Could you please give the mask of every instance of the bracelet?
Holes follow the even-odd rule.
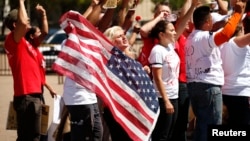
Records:
[[[134,32],[138,34],[140,32],[140,28],[138,28],[134,27],[133,32]]]

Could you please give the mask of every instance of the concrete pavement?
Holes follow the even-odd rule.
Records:
[[[12,101],[13,97],[13,83],[12,76],[0,76],[0,115],[1,113],[0,120],[0,141],[15,141],[17,136],[16,134],[16,130],[6,130],[7,117],[8,113],[9,105],[10,101]],[[58,83],[58,75],[54,74],[56,75],[47,75],[46,78],[48,83],[57,93],[57,94],[61,95],[63,91],[63,85]],[[45,87],[45,94],[44,92],[45,100],[46,104],[50,106],[49,120],[49,124],[50,124],[52,120],[53,106],[53,100],[47,89]]]

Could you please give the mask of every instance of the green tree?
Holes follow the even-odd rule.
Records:
[[[43,6],[46,10],[49,23],[50,26],[59,26],[58,23],[58,21],[62,14],[70,10],[73,10],[78,11],[81,13],[86,10],[89,5],[91,1],[92,0],[25,0],[25,4],[28,12],[31,19],[31,23],[36,22],[36,18],[37,16],[35,11],[35,7],[38,3]],[[10,0],[10,3],[11,9],[17,8],[19,3],[18,0]]]
[[[171,6],[172,10],[177,10],[181,8],[185,0],[150,0],[155,4],[159,2],[163,2],[166,1],[170,3],[170,8]]]

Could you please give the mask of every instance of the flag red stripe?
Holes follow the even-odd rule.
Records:
[[[135,108],[146,117],[149,122],[153,122],[153,120],[150,116],[146,114],[142,107],[138,104],[138,102],[121,88],[118,85],[108,78],[109,80],[109,85],[107,86],[111,86],[111,87],[114,91],[119,92],[120,96],[127,100]],[[60,57],[71,64],[77,65],[78,63],[78,66],[80,62],[80,64],[84,64],[85,67],[93,72],[95,71],[92,67],[87,64],[85,64],[77,59],[71,56],[69,56],[63,52],[60,55]],[[126,112],[127,110],[122,108],[119,103],[115,103],[118,108],[116,109],[121,109],[119,110],[124,112],[120,112],[126,117],[130,117],[132,121],[137,121],[138,119],[136,118],[128,112]],[[147,126],[146,128],[140,121],[140,125],[138,125],[138,129],[139,127],[144,133],[148,132]],[[101,82],[102,82],[102,78],[99,77],[99,75],[94,75],[98,73],[96,72],[91,75],[93,75]],[[92,60],[98,64],[100,64],[98,60]],[[84,56],[89,56],[84,53],[83,52]],[[111,97],[114,102],[116,100]],[[106,92],[108,88],[106,86]],[[105,85],[103,82],[102,85]]]
[[[138,109],[137,110],[141,112],[141,114],[143,114],[147,119],[148,120],[151,122],[152,122],[155,120],[149,116],[143,109],[144,108],[140,106],[138,102],[127,93],[126,93],[122,95],[120,95],[124,97],[124,99],[130,99],[131,101],[130,100],[131,104],[133,102],[134,107]],[[95,52],[100,52],[100,48],[95,47],[95,46],[88,45],[82,42],[79,43],[86,48],[93,50]],[[108,84],[115,90],[113,91],[122,92],[123,90],[124,89],[120,87],[116,84],[118,83],[113,82],[111,78],[111,80],[112,84]],[[100,60],[96,60],[96,58],[92,57],[93,55],[85,53],[81,51],[80,52],[85,56],[90,56],[92,61],[99,65],[100,67],[101,65]],[[73,49],[74,46],[80,45],[72,41],[69,41]],[[103,58],[104,62],[106,62],[105,58]],[[103,72],[105,71],[103,70],[102,70]],[[69,44],[68,46],[70,46]]]
[[[111,86],[113,90],[114,91],[119,92],[120,96],[129,101],[133,106],[135,108],[139,111],[151,122],[153,122],[153,120],[150,116],[145,113],[143,109],[136,100],[127,93],[120,87],[108,77],[108,82],[109,82],[108,86]],[[98,80],[102,82],[102,78],[100,78],[97,72],[94,71],[96,70],[89,65],[82,62],[76,58],[73,57],[63,52],[58,56],[62,59],[66,61],[71,64],[76,65],[83,65],[94,74],[91,75],[94,75]],[[90,60],[93,60],[99,67],[101,64],[99,60],[95,60],[96,58],[92,57],[94,58]],[[88,54],[80,51],[84,56],[88,56]],[[103,82],[102,85],[105,85]],[[106,88],[107,92],[108,91],[107,89],[109,88]],[[127,116],[126,114],[125,116]],[[142,126],[144,126],[143,124]],[[94,72],[96,73],[93,73]]]
[[[79,75],[72,72],[69,74],[69,70],[66,69],[57,64],[54,64],[54,69],[59,71],[64,74],[67,74],[68,76],[68,77],[72,78],[76,78],[75,81],[80,84],[87,85],[85,84],[90,82],[89,81],[85,81],[85,79],[78,79],[78,77],[75,77]],[[133,132],[134,131],[130,129],[125,122],[120,119],[116,116],[113,117],[117,120],[118,123],[122,125],[123,129],[124,127],[126,131],[130,136],[133,140],[138,140],[138,141],[142,140],[138,135]],[[116,104],[115,105],[116,101],[113,101],[111,100],[107,102],[107,103],[112,102],[113,102],[115,107],[121,106]],[[103,98],[105,103],[106,103],[105,101],[107,100],[109,100],[104,98],[105,97],[105,95],[97,95],[101,97],[99,98]],[[97,86],[97,93],[101,92],[101,91]],[[114,109],[111,108],[110,110],[115,113]],[[120,111],[124,111],[119,108],[116,108]],[[91,83],[94,85],[96,84]],[[129,118],[128,116],[127,118]]]
[[[110,56],[114,56],[110,51],[112,50],[113,46],[109,40],[80,14],[78,12],[70,11],[62,16],[60,20],[60,26],[69,34],[69,38],[66,42],[66,52],[60,53],[53,67],[57,71],[71,78],[80,84],[94,91],[108,106],[117,122],[121,125],[132,139],[137,141],[149,139],[150,134],[152,131],[157,119],[159,112],[158,105],[154,103],[152,106],[156,106],[158,112],[156,113],[150,108],[145,105],[150,103],[147,103],[138,96],[137,92],[134,91],[117,76],[107,68],[107,64],[110,59]],[[134,83],[132,87],[138,87]],[[137,97],[132,96],[137,94]],[[140,119],[145,118],[145,121]],[[157,98],[151,97],[155,100]]]

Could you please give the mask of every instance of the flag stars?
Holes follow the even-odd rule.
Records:
[[[112,69],[113,67],[112,63],[111,65],[110,63],[109,68]]]
[[[140,93],[141,93],[141,89],[138,89],[137,92]]]
[[[150,93],[150,89],[147,89],[147,92]]]
[[[141,85],[145,84],[143,83],[145,82],[141,81]]]
[[[149,97],[149,101],[152,101],[152,97]]]
[[[130,62],[128,58],[127,59],[126,57],[125,62],[129,63]]]
[[[128,81],[128,84],[131,85],[133,84],[132,81]]]
[[[121,78],[123,76],[122,72],[120,72],[119,75]]]
[[[120,63],[122,62],[121,59],[118,59],[117,62]]]
[[[156,109],[155,105],[153,103],[151,106],[151,109]]]
[[[120,65],[119,64],[115,67],[118,69],[120,69]]]
[[[119,55],[120,53],[117,51],[114,52],[115,55]]]
[[[129,77],[130,77],[130,73],[127,73],[126,76]]]
[[[139,83],[140,82],[136,81],[136,85],[139,85]]]

